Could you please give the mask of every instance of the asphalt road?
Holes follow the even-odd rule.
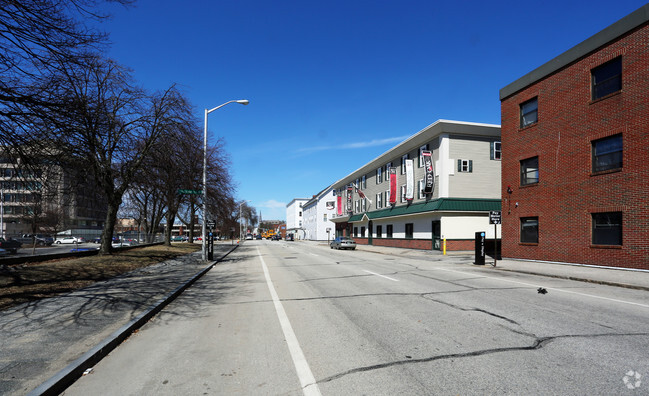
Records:
[[[66,391],[65,395],[216,394],[430,395],[539,394],[583,395],[604,394],[649,394],[649,297],[648,292],[509,272],[496,272],[470,265],[465,258],[422,259],[355,251],[335,251],[314,244],[267,241],[247,241],[169,306]],[[549,292],[539,294],[540,286]]]

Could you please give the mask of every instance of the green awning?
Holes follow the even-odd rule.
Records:
[[[501,210],[501,199],[481,199],[459,198],[441,198],[435,200],[407,205],[401,205],[384,209],[354,215],[349,218],[348,222],[357,222],[362,220],[365,215],[370,219],[375,219],[416,214],[430,212],[482,212],[497,211]]]

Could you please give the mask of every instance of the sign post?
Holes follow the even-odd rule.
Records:
[[[497,224],[501,224],[502,216],[502,212],[500,211],[490,211],[489,218],[489,220],[490,224],[494,224],[494,262],[493,266],[495,267],[497,262]]]

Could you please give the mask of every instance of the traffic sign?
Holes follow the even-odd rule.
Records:
[[[501,224],[501,211],[490,211],[489,218],[489,224]]]
[[[210,228],[214,228],[215,226],[215,221],[207,221],[206,224],[207,227]]]
[[[178,194],[195,195],[202,195],[204,191],[200,190],[183,189],[179,189],[177,190]]]

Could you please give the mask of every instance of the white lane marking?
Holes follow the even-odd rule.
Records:
[[[363,270],[364,272],[369,273],[373,275],[374,275],[387,279],[397,282],[399,281],[399,280],[383,275],[370,271],[366,270]]]
[[[547,290],[552,290],[570,294],[573,294],[588,297],[631,305],[640,306],[645,308],[649,308],[649,305],[605,297],[584,293],[572,291],[564,290],[563,289],[546,287]],[[513,283],[534,287],[538,287],[540,284],[532,284],[524,282],[506,279],[483,275],[481,275],[483,278]],[[457,273],[465,275],[475,275],[475,273],[469,273],[461,271],[439,268],[434,268],[437,270]]]
[[[257,252],[260,259],[267,283],[277,314],[283,332],[301,385],[303,390],[303,395],[321,396],[319,388],[307,362],[299,343],[288,318],[274,287],[267,267],[258,247]]]

